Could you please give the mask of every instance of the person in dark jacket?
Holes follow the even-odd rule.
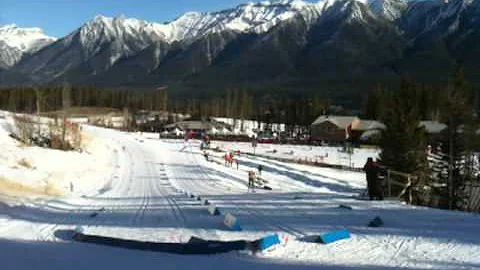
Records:
[[[380,185],[378,177],[378,168],[377,166],[371,157],[369,157],[363,169],[366,173],[366,174],[368,193],[370,200],[378,199],[379,200],[383,200],[383,195],[380,187],[378,186]]]

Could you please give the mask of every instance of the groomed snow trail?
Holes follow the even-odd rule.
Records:
[[[136,251],[120,251],[110,248],[74,243],[58,233],[62,230],[80,227],[87,233],[146,241],[165,242],[186,242],[192,236],[215,240],[255,239],[275,232],[289,237],[288,244],[269,253],[254,257],[236,253],[214,256],[210,260],[198,257],[180,257],[156,254],[169,264],[167,268],[216,267],[239,269],[243,267],[294,269],[304,268],[347,269],[393,269],[400,267],[411,269],[480,269],[480,239],[478,232],[480,217],[476,215],[409,206],[393,201],[372,202],[356,200],[351,197],[364,189],[364,174],[285,163],[262,158],[240,156],[240,168],[224,166],[221,153],[210,152],[211,161],[207,163],[199,149],[199,141],[163,140],[138,134],[132,134],[98,128],[86,127],[90,135],[109,140],[112,171],[95,193],[54,198],[48,197],[18,201],[5,198],[8,205],[0,205],[0,246],[10,247],[9,252],[37,245],[49,257],[50,252],[57,252],[60,244],[66,253],[60,252],[57,259],[67,261],[71,252],[81,253],[82,259],[91,260],[99,252],[105,255],[105,268],[130,269],[133,264],[145,268],[157,265],[159,261]],[[352,238],[329,245],[310,243],[312,236],[346,227],[352,234]],[[273,190],[258,189],[254,192],[247,192],[247,170],[254,170],[259,163],[265,167],[262,176]],[[239,232],[232,232],[222,224],[224,213],[231,213],[237,217],[243,230]],[[207,199],[219,207],[223,216],[210,216],[201,201],[187,196],[185,192]],[[376,216],[381,216],[386,224],[380,228],[369,228],[365,225]],[[37,261],[50,270],[50,262],[33,254],[20,254],[26,259]],[[68,269],[86,269],[84,264],[77,264]],[[339,209],[340,204],[350,205],[354,210]],[[15,261],[6,256],[7,265],[15,266]],[[116,262],[110,260],[119,254],[124,257]]]

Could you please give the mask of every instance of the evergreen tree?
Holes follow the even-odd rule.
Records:
[[[448,160],[449,168],[448,179],[449,209],[463,208],[466,198],[462,191],[467,183],[473,180],[474,174],[473,151],[477,140],[476,133],[477,126],[475,122],[473,105],[470,96],[471,92],[469,87],[464,78],[462,66],[456,69],[453,81],[447,88],[447,94],[448,98],[445,104],[445,108],[442,115],[443,121],[448,124],[448,139],[444,142],[448,151]]]
[[[225,112],[225,116],[228,117],[232,117],[232,96],[231,91],[232,90],[228,89],[226,91],[226,95]]]
[[[10,111],[15,112],[17,111],[16,100],[16,95],[17,91],[10,91],[8,99],[8,110]]]
[[[239,92],[238,90],[234,90],[233,93],[232,101],[232,105],[231,107],[232,113],[231,117],[235,119],[238,119],[239,117],[239,109],[240,105],[239,100]]]
[[[164,111],[168,111],[168,90],[167,89],[163,90],[163,94],[162,101],[163,99],[162,110]]]
[[[62,90],[62,107],[63,109],[67,109],[70,108],[71,104],[71,88],[65,83]]]
[[[414,185],[422,187],[427,179],[428,167],[426,155],[426,138],[423,129],[419,128],[420,116],[418,108],[417,93],[415,85],[412,83],[404,80],[399,91],[393,93],[389,102],[389,106],[385,110],[384,122],[387,128],[382,131],[380,143],[382,151],[380,155],[381,163],[386,166],[394,170],[415,175],[418,180]]]
[[[385,112],[387,99],[387,92],[383,86],[377,85],[375,89],[368,94],[365,103],[364,110],[364,114],[367,119],[372,119],[381,120],[383,117]]]

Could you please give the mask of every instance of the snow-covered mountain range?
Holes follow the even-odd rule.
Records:
[[[0,27],[0,68],[10,67],[17,63],[22,58],[24,54],[31,54],[36,52],[55,41],[55,38],[45,35],[41,29],[37,28],[20,28],[15,25],[8,25]]]
[[[226,31],[232,31],[238,33],[254,33],[258,34],[265,33],[280,23],[298,16],[302,18],[310,24],[314,22],[325,11],[337,2],[343,2],[345,8],[349,1],[341,0],[323,0],[316,3],[311,3],[298,0],[282,0],[280,1],[265,1],[257,3],[242,4],[234,8],[220,11],[203,13],[197,12],[187,12],[173,21],[162,24],[148,22],[132,18],[128,19],[121,15],[115,18],[110,18],[99,15],[85,24],[78,30],[82,32],[82,41],[86,44],[95,42],[101,34],[107,38],[121,38],[125,35],[140,34],[139,39],[144,39],[144,35],[148,35],[152,40],[159,39],[168,43],[183,41],[192,41],[206,35]],[[407,3],[403,0],[352,0],[371,7],[373,12],[390,20],[398,19],[407,8]]]
[[[158,23],[120,16],[113,18],[97,16],[66,36],[57,40],[46,36],[38,29],[21,29],[10,26],[0,28],[0,48],[11,48],[7,50],[0,50],[0,68],[10,68],[5,72],[10,80],[3,83],[16,83],[19,79],[41,83],[67,80],[79,83],[123,84],[122,78],[128,78],[128,83],[181,82],[198,79],[210,84],[213,75],[223,71],[225,80],[236,81],[269,80],[273,78],[286,77],[359,76],[397,76],[406,72],[429,71],[429,65],[442,70],[458,60],[470,65],[477,54],[471,44],[479,39],[480,0],[324,0],[314,3],[297,0],[282,0],[243,4],[230,9],[208,13],[187,12],[171,22]],[[28,33],[23,40],[20,33]],[[12,32],[18,33],[11,38]]]

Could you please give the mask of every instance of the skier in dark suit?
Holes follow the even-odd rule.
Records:
[[[262,174],[263,167],[260,163],[257,168],[258,172],[259,175],[263,175]]]

